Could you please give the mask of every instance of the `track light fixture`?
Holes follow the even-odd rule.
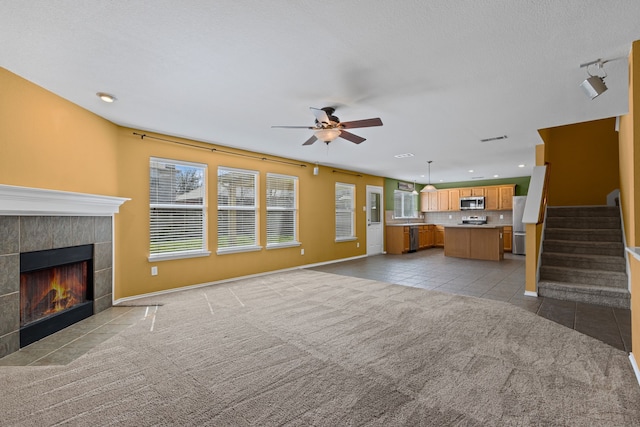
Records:
[[[606,62],[600,59],[580,65],[580,68],[586,68],[589,77],[583,81],[580,85],[590,99],[594,99],[608,89],[604,81],[607,75],[603,67]],[[600,71],[604,75],[592,74],[589,67],[595,67],[596,73]]]

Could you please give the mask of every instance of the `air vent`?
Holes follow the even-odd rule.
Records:
[[[507,139],[507,135],[501,135],[503,136],[500,136],[489,138],[479,140],[483,143]]]
[[[412,157],[415,155],[412,153],[406,153],[402,154],[394,155],[395,158],[405,158]]]
[[[471,177],[472,180],[483,179],[485,178],[482,176],[477,176],[475,177]]]

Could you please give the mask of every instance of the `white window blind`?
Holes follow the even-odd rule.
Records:
[[[174,256],[178,257],[196,253],[206,252],[205,230],[206,232],[205,187],[206,165],[169,160],[151,158],[150,163],[150,258],[170,258]]]
[[[410,192],[395,190],[394,193],[394,218],[418,218],[418,195],[415,195]]]
[[[353,239],[355,236],[355,212],[354,208],[355,204],[355,184],[336,183],[335,190],[336,231],[336,241]]]
[[[266,179],[267,183],[266,188],[267,226],[267,247],[288,246],[299,244],[297,240],[297,188],[298,178],[296,177],[268,173]]]
[[[257,215],[258,211],[257,198],[257,180],[258,172],[219,167],[218,172],[218,253],[261,249],[257,246]]]

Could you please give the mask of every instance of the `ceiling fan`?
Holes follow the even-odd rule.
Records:
[[[340,122],[339,118],[333,115],[335,111],[335,107],[325,107],[321,109],[310,107],[311,112],[315,115],[315,126],[272,126],[272,128],[294,128],[309,129],[314,131],[314,135],[309,138],[303,145],[310,145],[319,139],[327,144],[339,137],[358,144],[366,140],[366,139],[344,130],[347,129],[380,126],[384,125],[380,118],[375,118],[346,122]]]

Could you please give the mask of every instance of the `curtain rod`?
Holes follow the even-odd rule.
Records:
[[[358,177],[362,177],[364,175],[354,173],[346,172],[337,170],[333,170],[333,173],[339,173],[343,174],[350,175]]]
[[[285,161],[284,160],[272,159],[265,157],[255,156],[247,154],[239,153],[217,149],[218,148],[209,148],[194,144],[187,143],[148,135],[135,132],[133,132],[133,135],[140,136],[140,139],[148,138],[157,140],[186,146],[200,149],[208,151],[215,152],[232,155],[273,162],[285,164],[302,167],[307,167],[307,165]]]

